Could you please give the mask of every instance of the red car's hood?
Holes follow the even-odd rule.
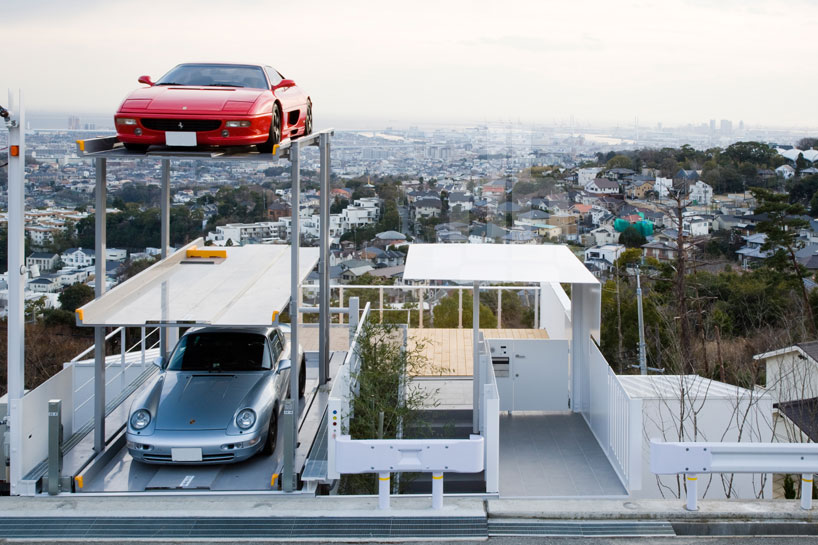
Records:
[[[246,113],[252,105],[262,94],[272,92],[262,89],[206,87],[164,86],[154,86],[136,90],[127,97],[120,108],[121,112],[177,113],[184,114],[211,113],[225,111],[225,105],[229,104],[227,111],[238,113]]]

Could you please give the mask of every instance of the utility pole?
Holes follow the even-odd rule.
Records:
[[[641,375],[647,375],[646,350],[644,328],[644,323],[642,297],[642,292],[641,288],[639,267],[637,265],[636,270],[637,287],[636,289],[638,318],[639,340],[639,366]]]

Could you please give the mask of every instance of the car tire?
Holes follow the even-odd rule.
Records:
[[[261,453],[266,456],[272,455],[274,453],[277,441],[278,425],[277,426],[278,407],[274,405],[268,426],[267,434],[264,445],[261,450]]]
[[[298,384],[299,399],[303,399],[305,395],[306,377],[306,361],[303,355],[299,373]]]
[[[313,126],[312,109],[312,105],[308,101],[308,106],[305,121],[305,129],[304,136],[312,134]]]
[[[275,145],[279,144],[281,140],[282,128],[282,116],[280,107],[277,103],[273,109],[271,122],[270,133],[267,141],[262,144],[256,144],[257,150],[261,153],[271,153]]]
[[[124,146],[128,151],[144,153],[148,148],[149,146],[145,144],[123,143]]]

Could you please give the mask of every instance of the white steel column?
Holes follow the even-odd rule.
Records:
[[[9,118],[5,121],[9,131],[8,175],[8,282],[9,286],[8,301],[7,344],[9,429],[10,441],[10,493],[15,496],[22,476],[22,451],[23,429],[22,399],[24,395],[24,361],[25,353],[24,306],[25,268],[24,244],[25,240],[24,223],[25,201],[24,197],[25,165],[25,120],[22,93],[18,91],[19,102],[15,100],[14,94],[9,89],[8,96]],[[11,152],[15,145],[17,150],[16,155]]]
[[[107,228],[106,224],[107,192],[106,182],[107,168],[107,159],[98,157],[95,162],[96,166],[95,234],[95,298],[100,298],[106,291],[106,278]],[[94,350],[95,357],[94,372],[94,451],[100,454],[105,448],[105,419],[106,397],[105,392],[106,380],[105,357],[105,328],[97,326],[94,330],[95,339]]]
[[[813,474],[803,474],[802,477],[801,502],[800,505],[803,510],[810,510],[812,506]]]
[[[330,194],[331,190],[330,153],[330,134],[322,134],[319,138],[320,172],[320,255],[318,272],[319,278],[319,386],[326,384],[329,379],[330,328],[329,259],[330,235]]]
[[[160,239],[161,259],[166,259],[170,253],[170,159],[161,159],[162,179],[160,205]],[[160,355],[164,358],[169,357],[171,351],[174,347],[178,338],[178,328],[170,327],[160,327]],[[170,294],[163,289],[163,304],[165,308],[169,308],[169,300]]]
[[[685,509],[689,511],[698,511],[697,500],[697,474],[686,474],[685,477],[687,494],[686,499],[686,504]]]
[[[433,472],[432,477],[432,508],[436,510],[441,510],[443,507],[443,472]]]
[[[385,510],[390,508],[390,472],[381,472],[377,474],[379,479],[378,488],[378,508],[381,510]]]
[[[474,280],[473,285],[473,387],[473,434],[480,434],[479,426],[480,396],[481,388],[480,384],[479,331],[479,282]]]

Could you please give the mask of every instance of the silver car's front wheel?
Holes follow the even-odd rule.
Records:
[[[261,451],[263,455],[271,455],[275,450],[277,439],[278,426],[277,425],[277,418],[278,408],[274,406],[270,419],[265,443]]]

